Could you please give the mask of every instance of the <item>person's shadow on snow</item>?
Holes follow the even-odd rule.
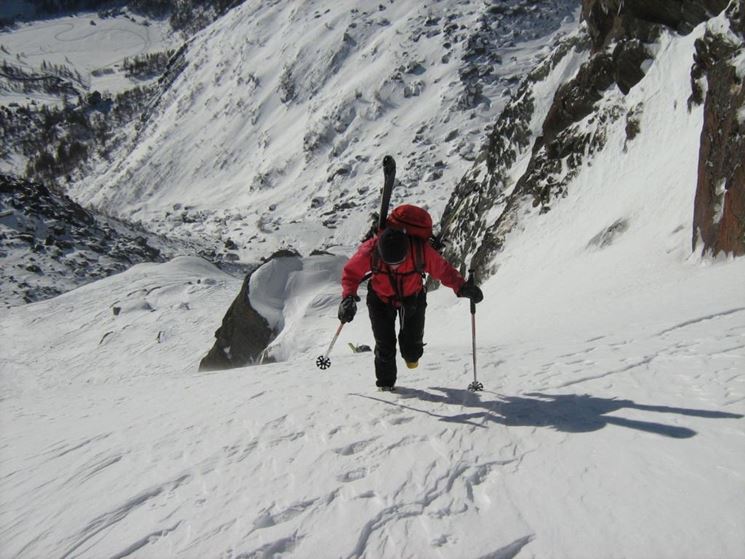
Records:
[[[607,415],[621,409],[630,409],[651,412],[709,418],[742,418],[743,415],[717,411],[639,404],[629,400],[601,398],[589,395],[529,393],[523,396],[508,396],[487,392],[474,393],[467,390],[438,387],[431,387],[432,392],[402,387],[397,392],[405,399],[398,404],[405,408],[435,416],[445,422],[464,423],[484,428],[488,422],[511,426],[527,426],[552,428],[562,432],[577,433],[596,431],[610,425],[625,427],[675,438],[689,438],[696,435],[696,431],[685,427]],[[476,412],[451,416],[431,411],[419,410],[404,403],[408,399],[415,398],[424,401],[481,409]],[[485,399],[486,394],[495,394],[495,399]]]

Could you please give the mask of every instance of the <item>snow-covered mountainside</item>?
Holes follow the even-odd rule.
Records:
[[[75,200],[196,243],[217,241],[239,261],[253,262],[288,247],[242,281],[195,256],[139,265],[45,301],[9,308],[0,314],[0,559],[7,557],[290,557],[740,559],[745,553],[745,260],[722,248],[742,215],[743,167],[733,155],[742,141],[745,11],[742,0],[527,2],[271,2],[247,1],[197,35],[173,62],[171,82],[142,125],[121,132],[136,142],[91,176],[62,181]],[[375,392],[372,353],[353,353],[347,345],[375,345],[364,308],[338,331],[338,271],[368,225],[382,178],[379,161],[386,152],[397,157],[400,180],[393,199],[429,206],[451,240],[446,252],[457,266],[475,265],[485,297],[471,316],[468,303],[446,288],[429,291],[424,356],[415,370],[399,362],[398,393]],[[279,362],[224,371],[197,371],[217,328],[227,329],[229,306],[245,319],[248,304],[268,334],[266,356]],[[4,232],[47,228],[13,195],[18,207],[1,214]],[[239,329],[215,344],[222,356],[242,351],[232,340],[252,334]],[[50,190],[52,219],[74,207]],[[315,367],[339,331],[327,371]],[[482,393],[465,389],[476,376],[486,387]],[[694,231],[715,241],[692,246]]]
[[[484,135],[524,72],[550,52],[554,41],[575,28],[578,8],[572,0],[552,0],[537,4],[516,0],[495,5],[472,2],[426,4],[409,2],[362,6],[334,3],[246,2],[179,48],[178,34],[169,34],[164,21],[151,22],[124,9],[24,23],[0,33],[0,58],[7,69],[0,77],[0,107],[6,140],[0,150],[0,168],[11,174],[31,173],[39,182],[58,178],[59,188],[90,210],[140,223],[153,232],[190,243],[202,241],[215,250],[214,260],[253,264],[286,247],[305,253],[331,246],[343,251],[362,236],[377,205],[382,156],[389,152],[397,157],[399,182],[393,199],[426,205],[438,219],[452,189],[479,152]],[[140,75],[132,69],[135,60],[177,50],[157,84],[152,74]],[[45,278],[31,276],[31,284],[47,284]],[[139,120],[137,105],[149,101]],[[79,285],[86,277],[81,274],[68,285]],[[37,262],[43,275],[48,267]],[[3,283],[3,292],[15,287]]]
[[[190,42],[179,63],[182,70],[138,133],[136,146],[112,165],[105,165],[98,174],[70,185],[72,196],[81,203],[107,207],[119,216],[140,220],[159,231],[183,230],[234,240],[241,259],[255,261],[279,248],[292,247],[307,255],[314,248],[357,241],[369,225],[369,214],[376,209],[382,177],[381,163],[384,153],[397,157],[400,184],[393,199],[420,203],[439,216],[452,188],[477,155],[485,132],[507,100],[508,91],[537,60],[549,53],[555,34],[575,27],[579,8],[574,0],[555,0],[537,3],[518,0],[492,5],[478,1],[421,3],[412,1],[366,5],[355,2],[269,2],[247,0]],[[188,206],[191,225],[183,226],[183,207]]]

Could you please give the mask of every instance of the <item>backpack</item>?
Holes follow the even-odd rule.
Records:
[[[433,229],[431,216],[425,209],[409,204],[404,204],[394,208],[388,217],[386,223],[388,227],[401,230],[408,235],[414,260],[415,273],[420,274],[423,279],[426,275],[424,271],[425,264],[424,249],[424,243],[428,242],[432,236]],[[380,273],[380,258],[376,250],[373,254],[372,268],[374,273]]]
[[[409,204],[396,206],[387,218],[387,225],[392,228],[404,231],[407,235],[421,239],[428,240],[432,237],[433,231],[432,219],[429,213],[425,209]]]

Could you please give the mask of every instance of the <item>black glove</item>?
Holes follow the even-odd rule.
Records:
[[[356,302],[361,300],[357,295],[351,295],[344,298],[339,305],[338,314],[339,320],[343,323],[351,322],[353,320],[357,310]]]
[[[474,303],[480,303],[483,299],[483,294],[480,288],[470,281],[465,282],[457,293],[457,297],[463,297],[468,298]]]

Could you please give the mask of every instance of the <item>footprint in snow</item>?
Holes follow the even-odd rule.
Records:
[[[362,451],[366,448],[378,438],[374,436],[374,438],[357,442],[335,449],[334,448],[334,452],[342,456],[348,456],[356,454]]]
[[[316,502],[316,498],[311,500],[297,503],[275,513],[270,512],[270,509],[264,509],[257,517],[254,521],[254,527],[258,529],[268,528],[291,520],[304,512]]]
[[[413,417],[395,417],[387,421],[391,424],[394,425],[399,425],[407,423],[413,421]]]
[[[339,482],[346,483],[356,481],[365,478],[368,474],[368,468],[358,468],[342,474],[336,477]]]

